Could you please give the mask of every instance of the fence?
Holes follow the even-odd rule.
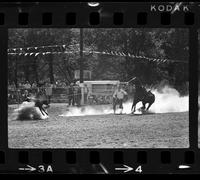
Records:
[[[84,94],[84,103],[87,104],[91,105],[96,104],[110,104],[112,103],[112,99],[113,91],[109,90],[101,89],[96,90],[98,91],[92,91]],[[25,100],[26,96],[34,96],[37,94],[38,90],[38,88],[34,88],[26,89],[26,88],[10,89],[9,87],[8,92],[8,104],[20,104]],[[73,94],[70,94],[69,87],[61,88],[55,87],[57,88],[52,88],[51,104],[52,103],[69,103],[69,100],[70,96],[73,96],[74,98]],[[40,88],[40,90],[44,91],[45,94],[45,88]],[[80,95],[81,97],[81,94],[74,94],[76,95]]]
[[[30,96],[35,96],[39,90],[39,89],[39,88],[28,88],[30,89],[23,88],[20,88],[16,89],[8,89],[8,104],[18,104],[22,103],[27,95]],[[65,88],[52,88],[52,95],[51,102],[60,103],[60,102],[67,103],[68,103],[69,95],[69,88],[67,87]],[[41,90],[45,92],[45,88],[40,88],[40,89]]]

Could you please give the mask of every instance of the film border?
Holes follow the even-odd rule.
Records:
[[[68,173],[66,169],[71,173],[70,169],[76,167],[83,173],[92,172],[91,165],[102,163],[109,173],[116,173],[115,169],[116,165],[121,165],[126,164],[135,168],[141,164],[143,168],[143,173],[199,173],[200,161],[200,152],[198,148],[198,106],[197,102],[198,96],[197,78],[198,72],[198,32],[200,21],[200,13],[195,5],[188,13],[180,12],[171,15],[170,21],[167,25],[161,24],[161,18],[169,17],[169,13],[151,12],[150,7],[151,3],[101,3],[101,7],[103,7],[105,12],[100,14],[99,24],[95,25],[88,24],[90,13],[98,12],[98,8],[89,8],[86,3],[67,3],[61,4],[49,3],[45,3],[29,5],[25,4],[16,5],[3,5],[0,9],[0,53],[2,61],[0,68],[1,77],[0,100],[1,111],[0,116],[0,143],[0,172],[19,173],[17,168],[30,163],[30,165],[52,165],[54,173]],[[189,122],[189,133],[190,147],[183,149],[8,149],[8,140],[7,107],[3,106],[7,103],[7,73],[7,61],[3,61],[7,58],[7,38],[8,40],[7,28],[38,28],[63,27],[67,28],[78,27],[91,27],[95,28],[102,27],[117,27],[124,28],[133,26],[137,28],[150,27],[168,28],[172,27],[177,28],[189,28],[190,61],[189,65],[190,79]],[[27,25],[18,25],[19,12],[23,12],[28,13],[28,21]],[[76,14],[76,23],[72,23],[73,25],[66,24],[66,12],[71,12]],[[171,161],[167,160],[168,163],[160,163],[163,155],[171,157]],[[181,164],[192,166],[187,170],[180,170],[177,166]],[[114,24],[113,15],[115,12],[117,17],[123,19],[122,22],[118,22]],[[72,152],[66,156],[75,158],[68,159],[64,158],[67,152]],[[188,19],[193,19],[194,22],[190,24]],[[52,22],[44,19],[52,18]],[[141,17],[147,20],[141,21]],[[46,22],[46,25],[42,25],[42,22]],[[82,170],[81,167],[88,167]],[[95,17],[98,19],[98,15]]]

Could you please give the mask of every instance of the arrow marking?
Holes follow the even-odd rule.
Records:
[[[179,165],[179,167],[177,168],[182,169],[187,169],[192,168],[190,166],[186,165]]]
[[[128,172],[133,170],[133,168],[126,165],[122,165],[125,167],[119,168],[115,168],[115,170],[119,170],[124,171],[124,173]]]
[[[29,165],[26,166],[28,167],[23,168],[19,168],[19,170],[26,171],[35,171],[37,169]]]

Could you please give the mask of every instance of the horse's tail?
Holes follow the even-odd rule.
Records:
[[[155,95],[151,92],[150,92],[152,104],[153,103],[155,102]]]

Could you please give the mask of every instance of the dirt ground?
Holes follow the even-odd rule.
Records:
[[[112,114],[69,117],[58,116],[66,112],[66,105],[62,104],[53,104],[48,111],[51,118],[44,120],[35,120],[23,121],[11,120],[11,116],[15,107],[10,105],[8,112],[9,117],[8,120],[8,143],[10,148],[189,148],[189,117],[188,112],[158,114],[138,115],[116,115]]]

